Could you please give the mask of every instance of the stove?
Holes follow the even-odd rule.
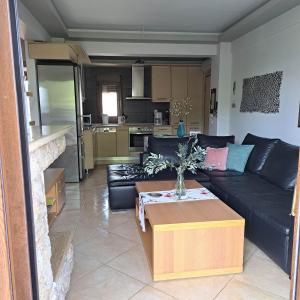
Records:
[[[142,152],[147,149],[148,142],[148,138],[153,135],[153,126],[132,126],[134,127],[129,127],[129,151],[132,152]]]

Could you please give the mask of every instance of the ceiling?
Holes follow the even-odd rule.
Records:
[[[248,14],[259,6],[267,2],[266,0],[211,0],[207,1],[191,0],[125,0],[84,0],[53,0],[54,4],[65,23],[68,28],[123,30],[140,30],[153,31],[198,32],[217,33],[223,31],[242,17]]]
[[[153,40],[186,41],[197,42],[201,41],[214,42],[218,40],[220,35],[237,24],[244,18],[265,7],[283,6],[281,2],[285,2],[285,8],[289,8],[292,4],[300,1],[263,0],[140,0],[27,0],[21,0],[24,4],[52,36],[79,39],[102,39]]]

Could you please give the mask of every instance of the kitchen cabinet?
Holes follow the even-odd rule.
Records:
[[[96,138],[97,158],[102,157],[113,157],[117,156],[117,139],[116,141],[117,135],[116,130],[108,131],[99,131],[99,129],[96,133]]]
[[[84,169],[87,170],[94,169],[95,163],[95,155],[96,157],[95,148],[95,130],[91,129],[89,130],[84,130],[82,136],[84,144]]]
[[[116,144],[117,152],[117,156],[120,157],[125,157],[129,156],[129,131],[128,127],[118,127],[117,130],[117,136],[116,140],[117,146]]]
[[[171,77],[172,89],[171,87],[172,95],[172,100],[174,101],[183,102],[186,98],[188,95],[188,68],[185,66],[171,66]],[[180,121],[180,117],[174,116],[171,113],[171,124],[176,124]]]
[[[204,74],[200,66],[171,66],[172,98],[177,101],[182,102],[188,97],[190,97],[192,108],[189,114],[182,120],[185,122],[186,128],[193,127],[193,130],[197,129],[203,132],[204,114]],[[171,115],[171,125],[177,125],[179,121],[179,117],[173,116]]]
[[[52,60],[68,60],[78,64],[89,64],[91,63],[89,58],[85,51],[81,47],[80,45],[69,42],[67,43],[60,43],[38,42],[30,42],[28,45],[29,53],[29,57],[33,59]]]
[[[51,225],[55,219],[55,218],[61,211],[65,203],[66,198],[65,194],[65,190],[64,169],[62,168],[49,168],[44,171],[44,175],[45,191],[47,208],[48,220],[48,224]]]
[[[199,66],[188,66],[188,95],[191,99],[192,109],[190,113],[186,119],[186,124],[194,127],[197,126],[197,128],[203,132],[204,120],[204,74]]]
[[[152,101],[155,102],[169,102],[171,97],[171,68],[168,64],[168,66],[163,65],[165,66],[152,66],[152,83],[151,81],[152,87]]]
[[[188,95],[188,68],[185,66],[171,66],[171,81],[172,85],[171,92],[172,98],[175,98],[175,100],[183,101]]]

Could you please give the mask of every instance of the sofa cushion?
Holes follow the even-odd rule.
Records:
[[[221,148],[226,147],[226,144],[229,143],[234,143],[235,139],[235,136],[231,135],[232,136],[211,136],[202,134],[198,134],[197,136],[198,140],[198,145],[203,148],[211,147],[214,148]]]
[[[254,145],[240,145],[227,143],[228,151],[227,163],[226,166],[228,170],[234,170],[240,172],[244,172],[245,167],[249,156],[251,152],[254,147]]]
[[[296,180],[298,163],[299,147],[286,143],[282,141],[278,141],[270,153],[261,171],[261,177],[278,186],[284,189],[292,189],[295,185]]]
[[[227,177],[238,176],[242,176],[244,173],[231,170],[227,170],[223,171],[219,170],[212,170],[206,169],[202,171],[204,173],[210,177]]]
[[[178,158],[176,154],[176,151],[178,151],[178,144],[181,143],[186,143],[190,140],[189,139],[188,137],[180,138],[170,138],[172,137],[164,138],[152,137],[154,136],[150,137],[149,136],[148,145],[148,152],[154,153],[156,154],[160,154],[166,159],[173,162],[178,162]]]
[[[176,180],[177,176],[176,170],[172,170],[168,169],[162,171],[157,174],[151,176],[147,174],[141,166],[137,164],[124,164],[120,165],[107,165],[107,182],[110,187],[117,186],[134,186],[136,181],[159,180]],[[184,174],[185,180],[196,180],[199,182],[209,182],[209,177],[199,170],[194,174],[187,170]]]
[[[259,173],[261,170],[272,149],[279,140],[280,139],[273,139],[265,138],[253,135],[253,134],[248,133],[242,143],[242,144],[246,145],[254,145],[254,147],[251,153],[247,162],[245,170],[246,170],[252,173]]]
[[[287,207],[283,207],[277,204],[272,204],[274,205],[263,207],[252,212],[251,223],[249,235],[250,240],[252,241],[268,255],[272,259],[288,273],[290,272],[291,262],[292,245],[293,223],[293,217],[289,215],[290,209]]]
[[[256,175],[246,174],[242,176],[226,177],[211,177],[211,185],[219,189],[227,199],[228,195],[229,196],[235,195],[265,193],[280,193],[284,191],[277,186],[263,179]]]
[[[208,147],[206,148],[207,152],[205,158],[204,164],[206,168],[210,168],[219,170],[224,171],[226,170],[226,165],[228,153],[228,149],[227,147],[223,148],[214,148]]]

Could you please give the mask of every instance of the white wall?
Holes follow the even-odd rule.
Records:
[[[230,118],[231,88],[231,78],[232,64],[231,43],[219,43],[218,47],[217,56],[212,57],[211,72],[211,88],[216,88],[217,93],[218,109],[217,116],[210,115],[209,128],[209,135],[230,135]]]
[[[38,21],[23,4],[20,0],[17,1],[18,12],[20,24],[21,37],[27,40],[38,40],[42,41],[51,39],[48,33],[42,26]]]
[[[300,128],[297,127],[300,96],[300,5],[265,24],[236,40],[232,44],[232,79],[231,90],[234,80],[237,84],[236,95],[232,95],[232,102],[236,104],[236,108],[231,108],[231,113],[230,132],[236,135],[237,142],[241,142],[247,132],[266,137],[278,137],[287,142],[300,145]],[[261,75],[275,71],[283,71],[283,80],[281,89],[280,106],[280,111],[276,114],[250,113],[239,113],[242,94],[242,87],[243,79],[257,75]]]
[[[30,12],[20,1],[17,2],[18,6],[19,24],[20,37],[25,40],[25,47],[26,61],[28,73],[28,77],[29,89],[33,94],[33,96],[30,100],[30,109],[31,121],[35,121],[38,126],[39,123],[38,93],[37,82],[35,64],[35,60],[29,58],[28,50],[27,45],[27,41],[33,40],[46,41],[50,39],[50,37],[48,33],[42,26],[38,21]]]

